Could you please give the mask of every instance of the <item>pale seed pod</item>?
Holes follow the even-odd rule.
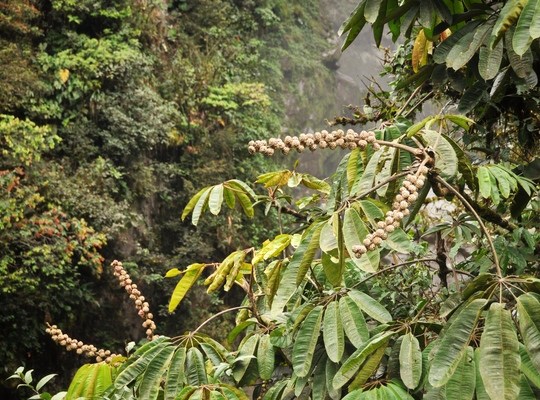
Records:
[[[384,221],[381,221],[377,222],[378,229],[379,228],[385,229],[383,228],[387,225],[386,224]]]
[[[385,227],[385,231],[389,233],[392,233],[395,229],[394,225],[388,225]]]
[[[368,250],[371,251],[375,249],[376,247],[375,243],[373,243],[368,246]]]
[[[368,143],[366,140],[359,140],[358,145],[360,148],[365,149],[363,148],[367,147]]]
[[[379,150],[381,147],[379,143],[373,143],[373,149],[375,150]]]
[[[248,146],[248,152],[251,154],[255,154],[256,152],[256,148],[253,146]]]
[[[371,244],[371,239],[368,239],[367,237],[363,240],[363,244],[367,247]]]
[[[404,200],[399,203],[401,211],[402,210],[407,209],[409,206],[408,202]]]
[[[412,202],[411,203],[417,200],[418,197],[417,194],[412,194],[408,197],[408,201]]]
[[[383,229],[378,229],[375,231],[375,235],[379,237],[382,237],[384,234],[385,233]]]
[[[382,238],[381,238],[377,236],[378,237],[374,237],[373,240],[373,244],[378,245],[382,243]]]

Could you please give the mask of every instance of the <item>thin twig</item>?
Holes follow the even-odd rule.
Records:
[[[234,307],[227,309],[223,310],[213,315],[206,320],[201,324],[193,331],[189,334],[192,336],[194,335],[202,328],[207,324],[216,318],[226,313],[239,310],[242,309],[250,309],[250,307],[248,306],[236,306],[238,307]]]
[[[502,271],[500,266],[498,256],[494,244],[488,231],[481,218],[478,214],[474,208],[465,198],[460,192],[447,182],[439,176],[435,176],[435,180],[440,183],[457,196],[462,203],[473,215],[478,222],[487,240],[494,258],[494,262],[496,270],[496,273],[499,279],[503,279]]]

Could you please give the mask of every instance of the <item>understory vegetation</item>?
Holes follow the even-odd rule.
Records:
[[[460,400],[537,399],[540,395],[540,106],[540,0],[483,1],[479,0],[362,0],[340,28],[344,51],[364,29],[371,29],[377,47],[386,31],[399,45],[387,55],[382,73],[391,78],[390,91],[373,84],[363,103],[313,133],[284,129],[283,95],[295,96],[295,79],[312,83],[329,77],[314,74],[325,37],[316,3],[200,1],[195,7],[191,2],[116,4],[59,1],[43,4],[8,2],[4,9],[5,71],[23,65],[25,73],[0,82],[10,94],[1,122],[3,161],[1,297],[9,311],[0,317],[6,333],[3,349],[12,382],[33,398],[56,399],[293,399],[437,399]],[[342,149],[344,156],[329,177],[314,177],[291,155],[312,151],[315,155]],[[23,352],[51,351],[68,350],[51,369],[29,370]],[[62,372],[65,392],[46,390],[54,376],[47,372]],[[88,361],[71,376],[69,366],[78,363],[75,353]],[[42,344],[44,332],[52,338],[49,345]]]

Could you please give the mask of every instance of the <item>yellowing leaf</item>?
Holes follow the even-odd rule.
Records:
[[[417,73],[421,67],[427,64],[428,49],[431,43],[427,39],[424,32],[424,29],[419,31],[418,35],[415,40],[413,47],[412,56],[412,67],[414,72]]]
[[[58,73],[58,75],[62,83],[66,83],[69,78],[70,74],[70,71],[67,69],[60,69]]]

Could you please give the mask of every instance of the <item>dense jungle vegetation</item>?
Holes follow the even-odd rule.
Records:
[[[139,340],[144,334],[106,266],[115,258],[120,258],[154,304],[163,306],[154,310],[162,332],[178,333],[224,307],[219,295],[208,299],[201,289],[171,318],[165,308],[172,286],[162,278],[166,270],[198,259],[217,260],[253,238],[263,239],[274,225],[271,214],[263,227],[247,225],[238,214],[207,221],[198,229],[180,219],[181,209],[199,187],[236,177],[250,180],[273,163],[247,157],[246,142],[281,131],[285,116],[285,100],[301,114],[311,108],[300,95],[297,83],[304,82],[304,94],[320,89],[321,83],[332,79],[320,62],[320,54],[327,48],[326,31],[317,2],[257,1],[40,1],[10,0],[0,3],[0,133],[1,137],[0,300],[4,307],[0,317],[0,353],[2,380],[21,364],[44,371],[76,368],[79,361],[54,346],[44,331],[44,323],[58,323],[83,339],[121,350],[128,340]],[[222,321],[212,327],[219,333]]]
[[[540,397],[540,150],[540,0],[361,0],[340,29],[345,51],[365,28],[379,47],[385,34],[400,44],[385,56],[383,74],[392,80],[388,91],[373,83],[359,104],[314,132],[304,132],[284,115],[287,106],[308,114],[314,105],[303,102],[305,91],[314,91],[330,76],[320,67],[326,46],[324,22],[317,2],[246,1],[202,1],[194,2],[9,2],[2,4],[2,120],[2,289],[4,335],[1,350],[9,385],[20,384],[24,398],[178,399],[183,400],[365,399],[522,400]],[[316,154],[342,149],[337,171],[325,179],[307,173],[292,154],[312,151]],[[50,372],[60,372],[55,391]]]

